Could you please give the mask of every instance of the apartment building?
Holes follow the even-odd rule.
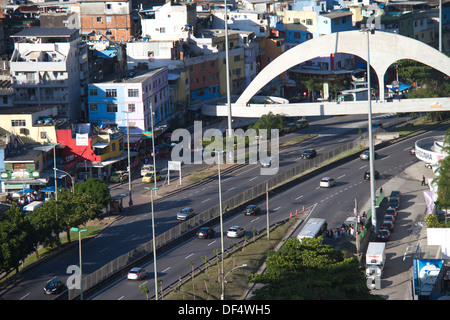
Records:
[[[189,34],[194,34],[196,31],[196,22],[197,16],[195,3],[191,3],[187,2],[183,3],[174,3],[170,1],[161,6],[155,6],[150,9],[141,10],[139,13],[141,20],[142,31],[141,36],[147,40],[164,41],[170,41],[188,38]]]
[[[137,34],[138,29],[133,20],[132,13],[132,2],[124,0],[110,0],[106,1],[102,0],[82,0],[79,2],[80,6],[81,34],[91,40],[99,40],[103,37],[115,42],[125,42],[132,41],[140,35]]]
[[[58,110],[54,117],[68,117],[75,121],[86,117],[85,108],[82,102],[82,96],[84,92],[85,82],[88,76],[87,46],[81,39],[78,29],[60,28],[45,28],[35,27],[22,30],[16,34],[11,36],[14,40],[14,49],[10,62],[10,73],[12,80],[12,87],[14,91],[14,105],[18,108],[29,106],[49,107],[56,106]]]
[[[170,98],[170,92],[168,84],[168,69],[164,67],[148,71],[143,71],[129,72],[118,74],[113,78],[105,78],[103,81],[89,84],[88,91],[89,118],[91,123],[96,123],[99,127],[114,124],[125,130],[129,127],[130,131],[130,135],[142,135],[142,132],[151,131],[151,110],[154,114],[154,126],[174,112]]]

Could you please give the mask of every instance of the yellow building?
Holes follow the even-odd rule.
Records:
[[[0,108],[0,128],[5,131],[14,135],[22,140],[24,144],[43,144],[56,141],[56,120],[52,117],[57,114],[57,107],[28,107],[18,108],[8,107],[6,108]]]

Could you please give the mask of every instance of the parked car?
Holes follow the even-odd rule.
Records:
[[[271,165],[271,159],[269,156],[268,158],[262,159],[261,158],[260,163],[263,168],[270,167]]]
[[[255,205],[248,205],[244,210],[244,214],[247,215],[258,215],[260,212],[261,211],[260,207],[259,207]]]
[[[380,241],[389,241],[391,233],[390,231],[385,229],[380,229],[377,235],[377,239]]]
[[[305,159],[309,159],[314,158],[317,154],[315,149],[308,149],[304,151],[301,155],[302,158]]]
[[[387,215],[391,215],[395,217],[396,219],[397,217],[397,210],[394,208],[388,208],[385,213]]]
[[[382,226],[381,224],[381,229],[387,230],[391,232],[393,232],[394,227],[394,223],[391,221],[383,221]]]
[[[300,119],[296,121],[295,124],[296,124],[298,128],[305,128],[309,126],[309,124],[307,120],[305,119]]]
[[[297,128],[297,127],[295,123],[289,123],[284,125],[283,124],[282,133],[287,133],[292,132],[298,129]]]
[[[391,208],[398,209],[400,205],[400,201],[399,198],[394,197],[390,197],[389,200],[388,207]]]
[[[369,180],[370,178],[370,170],[367,170],[364,174],[364,178],[365,180]],[[379,172],[375,170],[374,178],[377,179],[378,179],[380,175]]]
[[[335,186],[336,182],[333,178],[329,177],[325,177],[320,180],[320,187],[327,188]]]
[[[201,227],[197,232],[196,234],[198,239],[207,239],[214,238],[215,234],[215,230],[213,228],[209,227]]]
[[[400,199],[401,197],[401,192],[397,190],[393,190],[395,191],[391,191],[390,198],[396,198]]]
[[[147,276],[147,272],[145,269],[138,267],[134,267],[129,271],[127,275],[127,279],[132,280],[139,280],[146,277]]]
[[[156,182],[157,181],[161,180],[161,173],[160,171],[156,171],[156,175],[154,173],[152,170],[151,172],[147,172],[142,178],[142,181],[143,183],[147,183],[154,182],[155,176],[156,176]]]
[[[383,222],[386,221],[390,221],[394,223],[395,223],[395,216],[391,215],[385,214],[383,218]]]
[[[46,294],[57,294],[63,291],[64,287],[65,287],[64,283],[60,280],[56,279],[51,279],[53,280],[48,281],[43,290]]]
[[[370,151],[366,150],[367,151],[363,151],[360,155],[360,159],[363,160],[369,160],[370,156]],[[378,157],[378,155],[375,151],[374,153],[374,158],[377,159]]]
[[[227,237],[233,238],[237,238],[242,237],[245,233],[245,231],[243,227],[237,226],[231,226],[227,232]]]
[[[110,178],[110,181],[113,182],[120,182],[122,176],[122,181],[124,181],[128,179],[128,171],[116,171],[114,172],[113,172]]]
[[[191,218],[195,215],[195,212],[193,208],[189,207],[186,207],[182,209],[181,210],[177,215],[177,219],[180,220],[187,220]]]

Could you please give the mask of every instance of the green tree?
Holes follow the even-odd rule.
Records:
[[[0,221],[0,269],[6,272],[8,272],[14,269],[18,270],[21,261],[25,259],[33,250],[33,234],[31,224],[28,218],[24,215],[19,207],[12,205],[10,209],[4,212],[2,219]]]
[[[276,115],[271,112],[270,112],[260,117],[262,118],[260,118],[253,126],[253,130],[254,128],[259,136],[259,130],[262,129],[266,129],[269,138],[271,135],[271,129],[277,129],[281,131],[283,127],[283,120],[281,116],[277,114]]]
[[[92,178],[90,178],[86,181],[81,183],[75,183],[75,194],[79,195],[81,193],[85,194],[90,195],[94,202],[99,205],[99,210],[98,215],[103,208],[107,207],[108,204],[111,197],[109,188],[108,188],[107,184],[100,180]]]
[[[444,139],[444,146],[443,150],[447,155],[445,158],[441,159],[439,168],[438,169],[438,174],[434,180],[438,188],[437,192],[438,198],[436,202],[437,208],[442,209],[446,209],[446,210],[450,209],[450,155],[450,137],[450,128],[446,133]],[[445,216],[447,219],[447,214]]]
[[[295,238],[286,241],[285,245],[278,251],[270,251],[266,260],[267,270],[264,274],[251,274],[251,281],[265,285],[263,287],[254,291],[254,299],[266,300],[271,299],[289,300],[294,299],[320,300],[335,299],[347,300],[354,299],[370,299],[374,298],[367,287],[364,272],[356,258],[343,258],[342,253],[336,250],[331,246],[322,243],[322,239],[306,239],[301,242]]]

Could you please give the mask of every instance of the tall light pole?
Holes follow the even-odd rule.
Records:
[[[372,126],[372,118],[371,95],[370,67],[370,45],[369,41],[370,35],[375,33],[375,30],[370,28],[369,26],[365,26],[367,28],[360,30],[366,33],[367,39],[367,72],[368,106],[368,120],[369,142],[369,158],[370,180],[371,206],[371,218],[373,227],[376,232],[377,226],[375,190],[375,181],[374,158],[373,133]]]
[[[82,278],[82,262],[81,243],[81,233],[87,231],[87,229],[79,229],[74,227],[69,230],[73,232],[78,232],[79,240],[79,263],[80,273],[79,277],[80,289],[80,300],[83,300]]]
[[[224,4],[225,14],[224,18],[225,40],[225,44],[226,66],[226,78],[227,98],[228,120],[228,136],[231,137],[232,133],[232,118],[231,107],[230,88],[230,84],[229,63],[229,53],[228,32],[228,27],[227,23],[228,19],[227,0],[224,0]]]
[[[56,146],[61,144],[59,143],[48,143],[48,145],[52,145],[53,146],[54,164],[54,170],[55,188],[55,199],[57,202],[57,176],[56,159]]]
[[[153,111],[153,107],[154,106],[150,105],[151,127],[152,137],[152,157],[153,161],[154,179],[154,187],[155,193],[158,189],[156,186],[156,170],[155,147],[155,143],[154,124]]]
[[[130,131],[129,124],[129,113],[130,113],[134,112],[132,111],[126,110],[128,111],[121,111],[125,113],[126,113],[127,129],[127,142],[128,162],[128,178],[129,182],[128,186],[129,192],[129,204],[130,208],[133,204],[132,197],[131,176],[131,169],[130,154],[130,150],[129,131]]]
[[[219,151],[214,150],[213,152],[217,154],[218,158],[218,169],[219,199],[219,213],[220,223],[221,245],[221,289],[222,291],[221,298],[223,301],[224,293],[224,244],[223,223],[223,215],[221,189],[221,177],[220,164],[223,157],[223,150]]]
[[[226,277],[227,277],[229,273],[230,273],[236,269],[240,268],[244,268],[247,267],[247,264],[243,264],[243,265],[232,268],[229,272],[228,271],[223,280],[224,283]],[[222,291],[221,300],[224,300],[225,295],[224,291]]]
[[[153,191],[155,191],[159,189],[157,188],[152,188],[144,187],[145,189],[150,190],[151,194],[151,202],[152,222],[152,243],[153,247],[154,273],[154,277],[155,295],[155,299],[158,300],[157,279],[157,275],[156,256],[156,252],[155,233],[154,212]],[[154,180],[156,183],[156,171],[154,171],[153,178],[154,176]]]

